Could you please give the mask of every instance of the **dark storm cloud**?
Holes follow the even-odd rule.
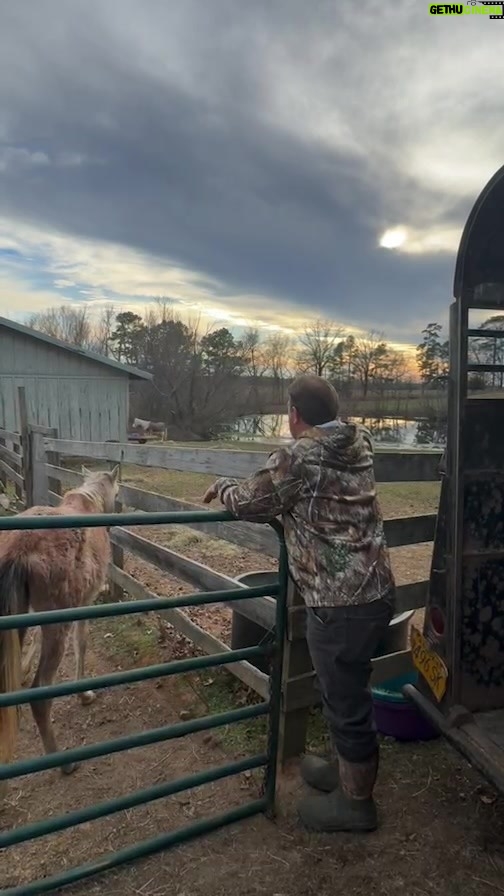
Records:
[[[379,234],[410,201],[418,202],[418,186],[399,166],[401,129],[383,96],[383,120],[361,106],[360,85],[344,78],[345,43],[338,38],[342,56],[327,51],[328,29],[339,25],[326,2],[312,4],[310,17],[304,3],[253,4],[255,15],[238,3],[169,3],[91,2],[40,2],[4,6],[0,15],[0,215],[83,237],[122,243],[218,279],[227,293],[259,293],[355,325],[376,327],[415,339],[414,321],[427,321],[443,312],[450,298],[454,256],[403,256],[376,247]],[[369,129],[379,128],[381,144],[375,157],[346,141],[323,140],[296,116],[296,92],[290,128],[288,105],[272,113],[269,93],[278,85],[262,68],[262,59],[274,57],[283,39],[291,57],[298,47],[300,66],[326,52],[327,79],[339,80],[344,106],[369,117]],[[471,200],[424,188],[421,208],[435,207],[434,219],[462,228]],[[376,14],[376,4],[369,2],[370,15]]]

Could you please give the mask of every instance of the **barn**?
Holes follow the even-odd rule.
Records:
[[[0,317],[0,427],[13,431],[20,431],[17,388],[24,385],[29,423],[57,428],[59,438],[88,441],[126,440],[129,414],[129,389],[131,381],[152,380],[151,374],[128,366],[96,353],[69,345],[11,320]]]

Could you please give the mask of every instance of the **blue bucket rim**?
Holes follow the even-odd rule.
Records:
[[[381,702],[396,703],[404,703],[409,702],[402,693],[402,687],[407,684],[416,684],[418,677],[418,673],[414,672],[385,681],[379,686],[371,687],[373,699],[377,699]]]

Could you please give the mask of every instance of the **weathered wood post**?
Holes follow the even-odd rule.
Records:
[[[22,455],[22,473],[24,481],[25,499],[25,506],[29,507],[33,505],[33,482],[31,452],[31,442],[28,424],[27,402],[26,401],[25,387],[21,386],[17,389],[17,394],[19,417],[19,426],[21,438]]]
[[[4,470],[0,468],[0,483],[2,483],[5,492],[7,489],[8,478]],[[0,447],[6,447],[6,441],[4,438],[0,438]]]
[[[45,436],[43,432],[37,432],[29,426],[30,457],[33,481],[32,488],[32,500],[29,504],[36,505],[47,505],[49,502],[49,482],[47,473],[46,462],[47,462],[45,444],[44,445]]]
[[[280,724],[280,739],[279,756],[282,763],[303,753],[305,749],[309,714],[308,700],[301,707],[296,697],[296,681],[299,676],[305,676],[313,671],[311,660],[304,632],[305,626],[299,624],[304,602],[298,590],[289,577],[287,600],[287,630],[285,636],[282,677],[282,704]]]
[[[48,474],[48,487],[52,492],[61,497],[62,493],[62,484],[60,480],[53,478]],[[60,466],[60,457],[59,453],[46,451],[46,462],[54,466]],[[58,439],[58,430],[54,428],[52,429],[48,429],[47,435],[51,438]]]
[[[22,460],[21,453],[22,449],[20,444],[12,442],[12,449],[15,454],[19,455],[19,463],[20,465],[18,469],[21,476],[23,475]],[[15,485],[15,489],[16,497],[19,503],[23,503],[24,498],[23,487],[20,483],[16,482]]]
[[[112,544],[112,564],[120,569],[124,569],[124,550],[116,544]],[[123,588],[114,581],[109,579],[109,592],[110,596],[113,601],[122,601],[124,596]],[[115,503],[115,511],[119,513],[123,511],[123,502],[118,498]],[[119,481],[122,481],[122,464],[119,462]],[[116,466],[116,462],[109,462],[109,468],[112,469]]]

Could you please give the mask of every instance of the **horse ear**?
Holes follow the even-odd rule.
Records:
[[[120,465],[118,463],[109,474],[110,477],[112,482],[114,483],[118,481],[120,469]]]
[[[91,471],[88,469],[83,465],[82,466],[82,475],[86,478],[91,475]]]

